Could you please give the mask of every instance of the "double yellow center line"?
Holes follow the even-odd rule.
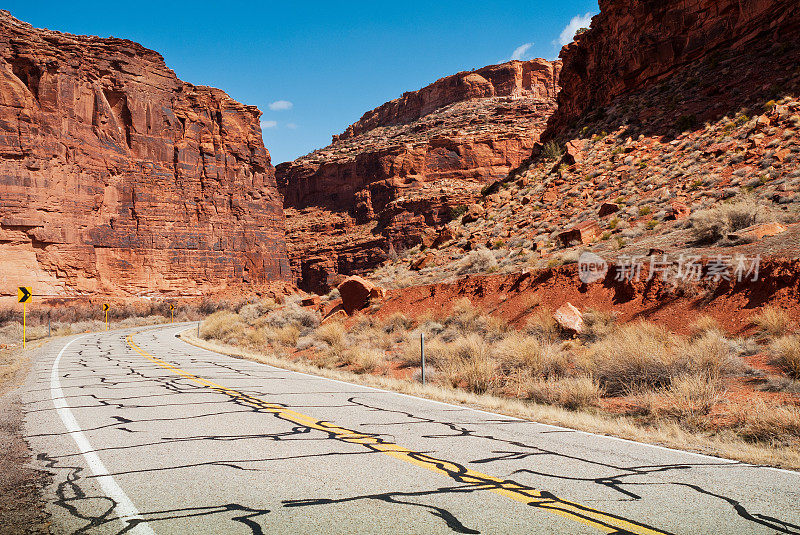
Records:
[[[497,478],[467,468],[457,463],[439,459],[423,453],[410,450],[376,436],[355,431],[297,412],[279,404],[266,401],[223,386],[193,374],[152,355],[135,344],[131,333],[126,339],[128,345],[138,353],[159,366],[187,379],[233,398],[237,402],[274,415],[288,422],[327,433],[332,438],[343,442],[362,445],[373,451],[382,453],[402,461],[449,477],[457,482],[472,486],[473,490],[485,490],[593,527],[605,533],[660,534],[668,533],[643,524],[556,497],[548,492],[535,489],[510,480]]]

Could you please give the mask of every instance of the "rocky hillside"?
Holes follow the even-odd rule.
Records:
[[[594,18],[591,29],[562,51],[563,66],[558,109],[544,135],[550,142],[536,147],[530,161],[493,186],[462,219],[449,225],[450,240],[428,249],[416,248],[374,274],[384,284],[412,285],[482,272],[545,269],[578,260],[580,252],[590,250],[612,262],[633,256],[677,274],[681,258],[724,259],[766,257],[797,259],[800,249],[800,12],[788,10],[786,2],[742,4],[719,1],[684,4],[666,3],[645,13],[642,2],[623,9],[623,2],[601,2],[603,12]],[[794,276],[788,268],[771,290],[750,294],[752,307],[788,285]],[[630,46],[617,46],[617,37]]]
[[[334,274],[364,273],[391,256],[392,252],[434,239],[437,230],[452,218],[454,209],[472,202],[486,183],[501,178],[528,157],[555,105],[560,62],[536,61],[515,61],[449,76],[418,91],[408,93],[369,112],[340,135],[328,146],[277,168],[277,180],[285,199],[289,253],[295,274],[306,289],[323,291]]]
[[[262,143],[258,109],[238,103],[218,89],[197,86],[178,80],[159,54],[127,40],[78,36],[38,29],[0,12],[0,268],[6,280],[4,292],[18,285],[33,286],[36,294],[71,294],[104,293],[125,295],[176,294],[190,295],[231,286],[285,279],[289,276],[284,241],[284,216],[268,152]]]

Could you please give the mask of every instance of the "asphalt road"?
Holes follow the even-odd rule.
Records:
[[[26,435],[39,465],[53,473],[52,483],[45,491],[55,533],[544,533],[800,533],[800,473],[758,467],[564,429],[297,373],[224,356],[187,345],[174,337],[185,325],[80,336],[54,345],[35,363],[22,393]]]

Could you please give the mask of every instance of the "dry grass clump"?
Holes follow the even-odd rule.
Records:
[[[736,408],[733,412],[734,421],[732,426],[739,435],[748,440],[752,441],[776,444],[789,444],[797,441],[800,431],[800,407],[788,405],[778,405],[758,399],[749,402]]]
[[[800,335],[787,335],[774,340],[770,345],[770,350],[775,357],[775,363],[786,371],[787,374],[796,379],[800,379]]]
[[[740,371],[744,365],[735,357],[735,353],[730,342],[718,330],[707,330],[703,334],[691,339],[684,349],[688,358],[687,371],[695,373],[700,373],[711,378],[717,378]]]
[[[792,330],[793,322],[787,313],[783,310],[770,306],[763,309],[751,318],[751,323],[756,326],[760,334],[765,337],[778,337],[787,334]]]
[[[759,223],[774,221],[774,216],[769,208],[760,204],[753,197],[746,197],[735,202],[725,203],[710,209],[698,212],[691,217],[692,231],[696,241],[706,243],[719,241],[731,233]]]
[[[344,326],[341,322],[331,322],[320,326],[314,333],[314,337],[319,340],[326,343],[332,349],[337,352],[341,352],[345,349],[346,337],[347,332]]]
[[[301,333],[300,329],[295,325],[286,325],[282,327],[265,328],[260,331],[264,333],[267,342],[273,345],[278,345],[286,347],[296,347]]]
[[[722,335],[724,331],[718,321],[714,318],[707,315],[703,315],[692,323],[689,328],[692,337],[698,337],[710,332],[718,333]]]
[[[559,326],[554,318],[551,309],[543,308],[533,314],[526,324],[526,332],[530,334],[538,337],[544,340],[554,342],[560,339],[561,331]]]
[[[443,377],[452,387],[462,387],[471,392],[480,393],[488,392],[496,386],[498,381],[497,370],[497,361],[491,357],[489,344],[478,334],[472,333],[452,342],[443,344],[440,348],[441,353],[438,359],[437,369],[441,371]]]
[[[527,398],[540,403],[561,406],[571,410],[589,407],[597,405],[603,392],[597,380],[587,376],[561,378],[553,380],[535,378],[530,380],[523,386]]]
[[[226,310],[222,310],[211,315],[202,322],[200,329],[200,337],[206,340],[213,339],[225,341],[242,334],[244,331],[245,327],[240,320],[238,314]]]
[[[724,388],[720,380],[701,373],[697,373],[675,378],[668,387],[663,388],[658,391],[644,394],[639,399],[640,406],[645,413],[660,418],[667,418],[688,420],[696,428],[700,416],[708,415],[714,406],[721,402]]]
[[[551,378],[563,375],[567,370],[569,363],[569,355],[558,346],[536,337],[527,335],[516,331],[496,344],[494,352],[505,373],[520,371],[535,377]]]
[[[386,357],[384,352],[380,350],[371,348],[355,348],[347,350],[342,353],[341,362],[342,365],[350,366],[352,370],[357,373],[370,373],[374,371],[382,369],[386,366]]]
[[[662,387],[668,385],[672,377],[680,374],[686,370],[686,357],[680,350],[676,338],[662,327],[644,322],[637,322],[625,325],[615,330],[606,338],[590,346],[581,364],[582,368],[597,379],[608,394],[616,395],[626,393],[636,389]]]
[[[416,323],[415,321],[401,312],[396,312],[387,318],[384,323],[384,329],[387,333],[407,331],[413,329]]]
[[[484,247],[478,247],[463,258],[457,270],[459,275],[492,271],[498,267],[497,261],[492,251]]]
[[[613,314],[593,309],[589,309],[583,312],[584,330],[580,337],[589,342],[593,342],[607,337],[614,330],[616,318]]]

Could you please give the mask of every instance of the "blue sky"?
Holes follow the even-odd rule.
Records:
[[[7,1],[3,7],[20,19],[39,27],[79,34],[124,37],[160,52],[179,77],[188,82],[221,88],[238,101],[257,106],[264,112],[262,123],[265,143],[277,165],[330,143],[330,135],[341,132],[365,112],[408,91],[419,89],[443,76],[508,60],[515,55],[520,59],[538,57],[557,58],[560,37],[570,37],[587,16],[598,12],[597,0],[542,0],[491,2],[441,0],[437,2],[298,2],[262,3],[229,2],[96,2]]]

